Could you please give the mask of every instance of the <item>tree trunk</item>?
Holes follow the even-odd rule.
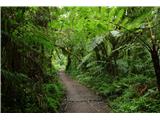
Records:
[[[158,50],[157,50],[155,45],[153,44],[151,52],[152,60],[153,63],[156,76],[158,89],[160,92],[160,65],[159,60],[160,62],[158,54]]]
[[[99,53],[99,50],[98,45],[94,50],[96,54],[96,57],[97,61],[101,61],[101,57]]]
[[[13,71],[20,72],[21,72],[21,56],[19,52],[18,51],[18,46],[14,43],[12,43],[12,47],[13,45],[12,50],[12,54],[11,52],[12,56],[11,55],[12,59],[12,68],[15,70]]]
[[[66,70],[68,70],[71,64],[71,59],[69,54],[67,58],[67,63]]]

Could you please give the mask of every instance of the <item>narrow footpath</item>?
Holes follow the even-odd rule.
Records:
[[[63,72],[61,72],[59,73],[62,83],[63,84],[64,84],[66,91],[66,97],[63,104],[63,112],[68,113],[105,113],[110,111],[108,106],[107,105],[102,99],[101,97],[97,95],[92,91],[86,87],[82,85],[76,81],[73,80],[67,75]]]

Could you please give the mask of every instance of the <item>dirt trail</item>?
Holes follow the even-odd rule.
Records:
[[[63,111],[67,113],[103,113],[108,112],[110,111],[108,107],[104,101],[100,97],[84,86],[80,84],[76,81],[71,80],[64,72],[60,72],[59,74],[62,81],[62,82],[66,88],[66,99],[64,101],[65,105],[63,105]]]

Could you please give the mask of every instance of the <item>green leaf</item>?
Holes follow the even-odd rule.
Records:
[[[116,18],[114,22],[114,24],[117,24],[121,21],[125,11],[123,10],[125,9],[120,9],[122,10],[119,10],[116,16]]]
[[[93,53],[90,53],[88,54],[84,57],[83,57],[82,61],[78,66],[77,68],[79,69],[87,60],[91,57]]]

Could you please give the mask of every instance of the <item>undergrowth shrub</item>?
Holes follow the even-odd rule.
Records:
[[[61,99],[63,98],[63,88],[62,86],[57,79],[55,74],[55,77],[47,75],[46,80],[46,82],[47,83],[43,83],[39,81],[36,81],[30,78],[26,75],[21,73],[14,72],[2,69],[2,112],[58,112]],[[52,79],[56,78],[55,79],[55,80]],[[47,82],[47,81],[51,81],[49,82]]]
[[[63,96],[63,88],[62,84],[61,84],[57,82],[57,83],[52,84],[54,83],[45,84],[44,83],[43,88],[45,96],[45,100],[47,103],[48,108],[50,112],[58,112],[60,105],[60,101],[62,100]]]
[[[98,75],[95,76],[93,73],[88,72],[84,72],[76,70],[74,70],[73,74],[71,71],[70,73],[74,79],[76,79],[81,83],[92,89],[97,93],[102,96],[106,99],[108,99],[109,103],[112,108],[113,112],[155,112],[160,111],[160,108],[157,106],[160,104],[159,99],[159,95],[156,91],[156,88],[154,87],[156,83],[155,82],[152,77],[145,76],[141,74],[138,75],[132,74],[120,77],[116,79],[114,79],[108,75],[106,73],[106,75],[102,73]]]
[[[31,79],[27,76],[21,73],[13,72],[6,70],[2,69],[2,111],[5,112],[9,112],[7,111],[14,112],[22,112],[26,111],[27,105],[30,103],[36,103],[34,97],[31,86],[33,85],[33,83]],[[31,82],[26,82],[29,81]]]
[[[132,93],[132,92],[128,90],[125,94],[111,102],[112,110],[115,112],[160,112],[160,106],[159,108],[160,100],[159,102],[160,95],[155,90],[157,97],[151,97],[152,94],[148,92],[146,94],[151,94],[148,96],[144,95],[139,97],[138,98],[135,92]]]

